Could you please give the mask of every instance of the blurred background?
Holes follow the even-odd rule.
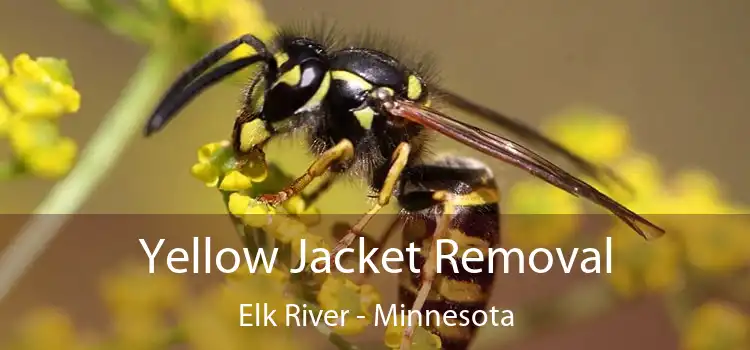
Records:
[[[536,126],[573,108],[592,108],[627,122],[634,147],[653,156],[665,177],[685,169],[700,169],[714,175],[727,202],[750,203],[748,150],[750,71],[749,65],[750,2],[741,0],[707,1],[694,0],[632,1],[520,1],[467,2],[414,0],[406,1],[385,0],[374,2],[333,0],[303,1],[281,0],[262,2],[268,20],[279,25],[321,16],[332,19],[344,33],[372,29],[411,42],[416,50],[432,52],[437,59],[441,83],[452,90]],[[90,214],[221,214],[225,208],[216,192],[198,184],[188,171],[195,160],[195,150],[203,144],[227,138],[237,109],[241,82],[231,82],[210,90],[187,108],[171,126],[152,139],[135,138],[79,212]],[[75,139],[82,150],[120,94],[147,48],[77,16],[53,1],[28,0],[0,2],[0,52],[9,60],[20,53],[66,58],[81,97],[81,111],[61,119],[61,132]],[[101,303],[94,301],[101,275],[125,258],[140,252],[135,237],[146,233],[97,234],[67,231],[71,234],[55,240],[39,262],[0,305],[0,338],[30,309],[51,304],[69,311],[79,324],[96,325],[102,317]],[[673,349],[681,346],[658,299],[644,298],[609,313],[514,343],[512,349],[580,348],[643,349]],[[32,212],[56,182],[19,178],[0,185],[0,213],[23,214]],[[361,189],[342,183],[318,205],[323,213],[350,214],[363,212],[368,206]],[[512,299],[543,287],[552,291],[565,286],[566,280],[529,278],[514,287],[500,281],[503,297]],[[291,173],[300,173],[310,162],[302,146],[274,145],[268,153],[271,161],[282,148],[286,152],[280,166]],[[495,168],[503,189],[525,175],[499,164]],[[21,221],[1,227],[0,247],[7,245]],[[439,140],[434,149],[468,151],[449,141]],[[490,331],[481,334],[481,348],[494,348]],[[175,60],[175,72],[184,67],[187,61]],[[345,208],[332,199],[348,196]],[[225,244],[237,238],[228,232]],[[178,240],[180,235],[160,232]]]

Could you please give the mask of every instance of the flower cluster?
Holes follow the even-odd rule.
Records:
[[[230,276],[226,282],[212,287],[196,296],[186,292],[187,285],[181,276],[167,273],[148,274],[146,265],[125,265],[120,271],[112,271],[102,282],[102,293],[110,315],[111,331],[94,335],[77,330],[71,318],[60,310],[52,309],[42,309],[32,313],[18,329],[8,348],[16,350],[69,349],[73,350],[96,349],[166,349],[182,345],[194,349],[244,349],[248,343],[282,349],[299,349],[302,345],[289,335],[293,328],[279,327],[237,327],[237,308],[239,304],[258,303],[267,303],[270,308],[283,310],[285,305],[294,301],[284,295],[285,280],[280,278],[280,270],[268,275],[262,272],[252,275]],[[277,324],[282,325],[284,320],[276,318]]]
[[[217,142],[204,145],[198,150],[198,162],[191,167],[192,174],[207,186],[217,188],[224,193],[228,212],[239,220],[247,227],[258,229],[254,234],[267,236],[263,241],[270,239],[275,247],[281,247],[281,251],[299,258],[304,256],[306,266],[322,255],[320,248],[331,252],[331,248],[323,237],[310,232],[309,227],[317,223],[319,214],[314,206],[310,206],[299,196],[291,197],[278,208],[256,200],[256,196],[269,190],[283,188],[284,182],[272,185],[268,183],[285,178],[282,173],[269,176],[269,167],[260,153],[244,154],[241,161],[236,159],[228,142]],[[374,287],[366,284],[359,285],[346,278],[330,274],[313,276],[310,280],[296,276],[294,282],[287,272],[290,265],[280,269],[274,269],[272,275],[279,282],[285,285],[284,289],[299,298],[324,310],[348,310],[345,322],[332,328],[333,333],[344,336],[361,333],[372,321],[372,310],[381,299]],[[414,336],[415,349],[439,349],[439,337],[419,327]],[[387,331],[386,340],[402,337],[404,328],[392,327]],[[304,239],[306,243],[304,253],[300,242]],[[305,299],[312,294],[315,298]]]
[[[0,137],[7,139],[13,152],[10,159],[0,159],[0,178],[10,178],[25,174],[46,178],[57,178],[66,174],[72,166],[76,158],[77,146],[74,140],[61,134],[59,128],[60,117],[66,114],[74,113],[79,110],[81,97],[74,87],[74,82],[65,60],[47,57],[33,58],[24,53],[17,56],[9,63],[4,56],[0,55],[0,86],[4,98],[0,98]]]
[[[127,2],[90,0],[57,0],[60,5],[82,17],[100,24],[113,32],[145,45],[158,48],[170,47],[177,58],[192,62],[210,49],[246,34],[251,33],[268,44],[276,32],[276,27],[267,18],[259,0],[137,0],[135,5]],[[252,53],[252,49],[243,44],[229,54],[229,59],[245,56]]]
[[[696,302],[689,297],[693,290],[722,290],[731,296],[737,287],[737,281],[748,276],[744,272],[750,264],[750,236],[746,232],[750,222],[745,215],[736,215],[750,212],[747,207],[730,202],[724,195],[716,179],[706,171],[690,169],[679,171],[671,176],[663,172],[654,157],[639,151],[633,147],[627,125],[621,118],[605,113],[576,110],[554,118],[545,126],[546,132],[568,148],[594,162],[613,165],[612,169],[633,187],[633,193],[628,193],[615,186],[604,186],[592,180],[588,181],[626,206],[666,229],[667,234],[657,240],[647,241],[632,232],[630,228],[618,222],[608,228],[605,236],[612,237],[612,273],[605,276],[615,293],[627,298],[649,293],[661,294],[668,299],[680,295],[688,295],[688,303],[680,303],[679,307],[688,309],[673,312],[693,314],[683,334],[686,349],[746,348],[748,340],[747,314],[720,302],[704,304],[691,311]],[[583,212],[582,202],[575,199],[562,199],[563,191],[531,179],[514,185],[509,194],[509,211],[524,213],[556,213],[577,214]],[[581,227],[576,221],[556,220],[561,222],[550,231],[549,222],[554,219],[544,219],[546,238],[542,239],[532,227],[522,226],[517,230],[509,232],[509,240],[515,245],[552,245],[568,243],[576,238],[575,231]],[[561,215],[565,217],[581,217],[577,215]]]

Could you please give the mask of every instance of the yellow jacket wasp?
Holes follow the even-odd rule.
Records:
[[[596,179],[615,178],[611,172],[588,162],[527,126],[430,83],[428,74],[370,45],[338,46],[323,36],[282,29],[270,48],[252,35],[244,35],[213,50],[184,72],[171,86],[145,126],[147,136],[161,129],[191,100],[213,84],[248,66],[261,63],[261,70],[245,91],[243,104],[233,128],[232,141],[237,155],[260,150],[269,139],[294,132],[307,134],[310,150],[317,158],[306,172],[281,192],[264,195],[259,199],[275,205],[304,190],[314,179],[330,172],[356,175],[368,179],[372,191],[377,192],[377,202],[338,243],[331,255],[350,245],[372,217],[395,195],[402,209],[402,216],[423,223],[421,230],[405,229],[404,240],[432,247],[437,239],[451,238],[460,243],[472,238],[492,247],[499,243],[499,197],[492,174],[484,164],[466,157],[448,156],[437,159],[424,159],[427,132],[435,131],[497,159],[513,165],[573,195],[583,197],[607,209],[646,239],[663,235],[663,230],[531,150],[511,140],[459,121],[431,106],[438,101],[493,121],[521,138],[564,156],[586,174]],[[415,311],[426,306],[445,309],[486,309],[487,296],[492,284],[492,276],[469,277],[460,273],[436,280],[435,252],[431,249],[419,260],[424,266],[420,275],[405,277],[400,289],[400,300]],[[436,329],[446,349],[465,349],[473,338],[474,328],[467,327],[458,329]],[[255,50],[255,54],[211,67],[240,45],[247,45]],[[413,328],[404,333],[402,349],[409,349]],[[433,284],[438,294],[432,297]]]

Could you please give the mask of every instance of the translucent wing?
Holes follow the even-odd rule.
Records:
[[[493,157],[518,167],[549,183],[574,195],[583,197],[609,210],[646,239],[651,239],[663,236],[664,230],[614,200],[546,159],[521,145],[510,140],[454,119],[441,112],[415,103],[407,100],[396,99],[383,103],[383,108],[391,114],[422,125]]]
[[[541,146],[552,152],[559,154],[565,158],[587,175],[605,184],[605,179],[609,178],[628,191],[633,192],[632,187],[612,170],[605,167],[599,166],[586,160],[568,149],[562,145],[523,123],[505,115],[471,101],[455,93],[440,87],[431,87],[440,97],[441,102],[445,102],[451,106],[472,114],[497,125],[505,129],[518,137],[518,139]]]

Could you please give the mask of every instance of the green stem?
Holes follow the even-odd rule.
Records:
[[[0,257],[0,301],[5,297],[17,281],[56,235],[69,218],[70,214],[76,213],[110,171],[130,141],[138,133],[154,101],[169,78],[171,56],[165,51],[158,50],[148,54],[143,60],[114,107],[110,111],[80,156],[79,160],[68,176],[57,184],[35,210],[34,215]]]

